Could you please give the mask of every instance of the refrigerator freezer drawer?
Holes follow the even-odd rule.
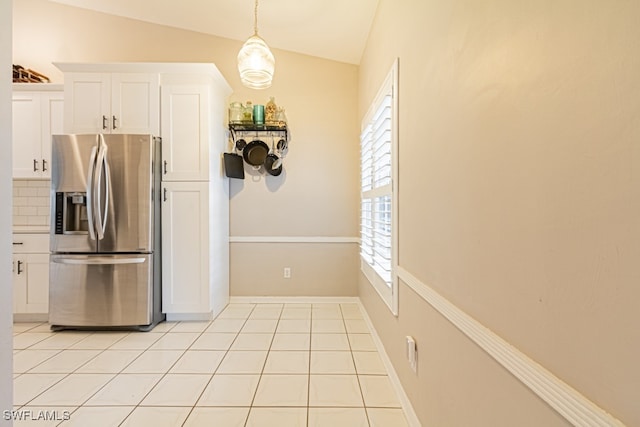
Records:
[[[50,265],[50,280],[49,323],[54,326],[83,327],[111,327],[148,325],[152,323],[153,307],[153,254],[136,254],[134,255],[52,255]]]

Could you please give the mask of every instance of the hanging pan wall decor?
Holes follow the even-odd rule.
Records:
[[[243,157],[246,163],[250,165],[255,167],[259,167],[263,165],[267,156],[269,149],[266,143],[261,140],[257,139],[250,142],[244,147],[243,152]]]

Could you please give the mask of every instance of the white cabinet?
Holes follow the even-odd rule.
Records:
[[[222,170],[222,154],[227,143],[225,120],[226,102],[232,90],[214,64],[146,63],[114,64],[88,64],[56,63],[57,67],[65,73],[65,132],[97,132],[150,133],[162,137],[162,255],[163,311],[169,320],[187,320],[212,319],[220,313],[229,301],[229,183]]]
[[[221,169],[221,158],[227,142],[225,131],[226,98],[231,90],[214,66],[201,72],[181,73],[161,73],[161,127],[163,162],[162,245],[163,255],[163,310],[169,320],[186,320],[209,319],[218,315],[229,301],[229,184]]]
[[[209,223],[208,214],[209,199],[208,195],[209,189],[207,182],[162,182],[162,235],[163,257],[162,269],[163,287],[163,313],[205,313],[211,311],[208,287],[209,267]]]
[[[14,314],[48,314],[49,280],[49,234],[13,234],[13,290]]]
[[[50,90],[44,91],[36,90],[44,86],[34,84],[14,85],[14,90],[12,98],[13,130],[13,178],[41,178],[46,179],[50,178],[51,134],[63,133],[63,108],[64,100],[61,85],[47,85]]]
[[[70,72],[65,74],[65,99],[64,128],[67,133],[126,133],[159,135],[159,77],[157,73],[108,73],[86,72]]]
[[[209,179],[209,154],[210,140],[208,132],[210,128],[208,123],[210,110],[209,103],[209,88],[205,85],[175,84],[163,84],[161,90],[161,124],[163,171],[163,180],[172,181],[203,181]]]

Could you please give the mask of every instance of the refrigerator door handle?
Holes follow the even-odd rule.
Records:
[[[89,258],[63,258],[57,257],[52,259],[52,262],[60,264],[73,265],[111,265],[134,264],[141,264],[145,262],[145,257],[125,258],[100,257],[94,256]]]
[[[104,175],[105,179],[105,203],[103,217],[103,221],[101,226],[103,237],[106,230],[106,226],[108,221],[109,205],[109,201],[111,197],[111,180],[109,164],[107,157],[107,146],[105,145],[104,169],[105,173]]]
[[[105,194],[104,215],[100,208],[102,196],[101,192],[103,171],[107,174],[109,173],[108,168],[106,154],[107,156],[108,147],[104,141],[104,137],[101,133],[99,136],[99,150],[97,164],[97,168],[95,172],[95,180],[94,184],[96,195],[94,202],[94,207],[96,211],[97,229],[97,234],[98,240],[102,240],[104,238],[104,234],[106,227],[106,214],[108,210],[109,197],[109,179],[105,179]]]
[[[94,192],[95,188],[94,181],[94,175],[97,152],[97,147],[93,147],[91,153],[90,157],[88,174],[87,181],[87,187],[86,192],[87,196],[87,200],[86,207],[87,205],[88,227],[89,235],[91,240],[96,240],[95,221],[93,210],[94,204]]]

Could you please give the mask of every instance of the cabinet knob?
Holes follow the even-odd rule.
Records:
[[[116,120],[117,120],[115,115],[113,116],[112,117],[112,129],[117,129]]]
[[[107,130],[108,128],[108,118],[104,115],[103,114],[102,122],[102,126],[103,130]]]
[[[17,261],[17,274],[19,275],[23,272],[22,267],[23,262],[21,261]]]
[[[165,187],[163,190],[163,199],[166,203],[167,199],[167,190]]]
[[[39,170],[38,167],[38,161],[35,159],[33,159],[33,171],[36,172]]]
[[[43,172],[46,172],[47,170],[47,161],[44,159],[42,159],[42,166],[43,164],[42,168]]]
[[[13,245],[23,245],[23,242],[13,242]]]
[[[167,172],[167,163],[166,159],[163,163],[163,172],[166,176]]]

